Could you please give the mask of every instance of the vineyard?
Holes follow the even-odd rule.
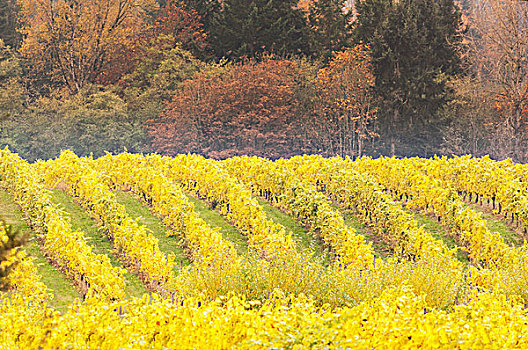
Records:
[[[305,155],[275,161],[254,157],[238,157],[217,161],[194,155],[163,156],[122,153],[93,159],[65,151],[57,159],[29,163],[5,148],[0,154],[0,216],[17,212],[19,226],[31,233],[29,243],[12,251],[1,266],[14,266],[7,278],[10,288],[0,295],[0,348],[5,349],[228,349],[233,348],[286,349],[315,348],[320,349],[475,348],[528,348],[528,233],[528,166],[511,162],[469,157],[424,159],[362,158],[356,160]],[[12,228],[8,218],[0,226],[3,243]]]

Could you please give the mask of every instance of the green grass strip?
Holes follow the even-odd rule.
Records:
[[[266,201],[260,198],[256,198],[262,207],[264,212],[269,219],[284,226],[287,232],[292,232],[292,236],[296,243],[298,248],[307,250],[315,256],[323,258],[323,263],[329,263],[331,259],[327,250],[325,250],[317,237],[309,232],[296,220],[289,215],[283,212],[277,208],[271,205]]]
[[[34,258],[33,262],[36,267],[39,274],[42,278],[42,282],[51,290],[54,296],[49,305],[60,311],[65,311],[67,308],[75,299],[80,298],[80,295],[70,280],[63,274],[49,263],[41,251],[35,235],[30,229],[23,218],[23,215],[16,204],[5,190],[0,190],[0,216],[9,224],[21,233],[29,235],[28,241],[24,247],[25,252]]]
[[[431,236],[438,240],[443,241],[446,246],[450,248],[454,248],[458,245],[454,238],[448,232],[437,220],[425,214],[418,211],[411,211],[406,207],[406,211],[413,215],[415,220],[418,222],[419,226],[423,226],[426,231],[431,234]],[[457,259],[462,262],[469,263],[468,253],[461,249],[457,249]]]
[[[228,223],[222,215],[217,211],[209,208],[206,202],[186,193],[189,201],[193,203],[195,210],[204,221],[212,227],[219,227],[223,238],[233,243],[238,255],[245,256],[248,252],[248,242],[247,237],[242,234],[236,227]]]
[[[64,192],[59,190],[52,190],[52,199],[56,204],[60,204],[66,212],[70,214],[71,221],[73,230],[82,230],[85,234],[88,243],[92,248],[94,253],[107,255],[110,259],[112,265],[123,268],[123,264],[113,255],[113,247],[106,237],[98,228],[96,223],[80,205],[70,196]],[[149,293],[146,289],[141,281],[136,275],[126,272],[124,275],[126,285],[125,290],[126,295],[130,297],[139,297]]]
[[[486,220],[488,229],[493,232],[498,232],[502,237],[507,244],[511,246],[519,246],[523,244],[523,240],[522,235],[514,231],[505,221],[510,220],[503,217],[499,219],[494,215],[484,210],[480,206],[473,204],[469,204],[470,208],[478,212],[482,213],[482,218]]]
[[[175,256],[175,273],[177,274],[181,266],[185,266],[189,264],[189,261],[185,255],[183,246],[181,240],[177,237],[174,236],[170,237],[167,236],[168,228],[163,223],[160,218],[156,217],[149,209],[146,205],[142,204],[142,202],[131,194],[121,191],[116,191],[116,198],[119,203],[125,207],[127,214],[131,217],[136,219],[139,218],[139,223],[150,231],[151,234],[159,240],[158,244],[161,251],[166,254],[173,253]]]
[[[346,225],[355,230],[359,234],[363,236],[367,242],[371,243],[374,253],[376,257],[384,259],[392,255],[392,249],[390,245],[386,242],[372,229],[366,226],[357,216],[346,210],[341,210],[342,215],[344,219]]]

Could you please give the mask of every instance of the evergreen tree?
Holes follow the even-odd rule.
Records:
[[[356,40],[370,45],[372,52],[374,74],[376,79],[376,92],[381,98],[382,104],[378,120],[381,127],[382,138],[388,142],[384,153],[404,155],[431,155],[436,150],[429,148],[431,144],[438,143],[438,111],[449,99],[449,92],[446,86],[447,79],[460,71],[461,64],[456,49],[459,38],[461,22],[461,15],[453,0],[359,0],[356,5],[357,13]],[[400,149],[396,153],[396,144]]]
[[[309,29],[302,11],[294,8],[297,2],[293,0],[225,0],[221,11],[215,14],[210,29],[212,37],[212,44],[218,57],[228,57],[234,59],[245,57],[252,57],[263,52],[270,52],[282,55],[309,54]]]
[[[318,0],[311,4],[310,8],[309,21],[310,26],[313,32],[314,40],[314,50],[318,56],[327,59],[331,57],[333,52],[342,50],[349,45],[352,34],[351,25],[351,20],[352,12],[345,9],[345,0]]]
[[[196,11],[200,17],[200,20],[207,32],[209,32],[211,27],[211,23],[213,16],[219,12],[221,8],[220,1],[216,0],[184,0],[185,4]]]
[[[17,47],[20,42],[20,36],[17,30],[17,21],[18,19],[16,2],[13,0],[0,0],[0,39],[2,39],[5,44],[11,47]]]

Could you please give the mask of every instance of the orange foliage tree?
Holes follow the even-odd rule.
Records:
[[[194,9],[188,7],[180,0],[168,0],[164,6],[151,13],[151,17],[155,19],[151,25],[143,28],[143,31],[134,40],[117,44],[112,51],[97,80],[98,83],[107,84],[123,83],[122,78],[132,73],[145,59],[150,60],[153,52],[157,52],[161,55],[165,54],[174,49],[180,48],[199,56],[207,49],[206,35],[200,22],[200,18]]]
[[[501,150],[500,154],[494,155],[498,158],[510,157],[517,161],[524,162],[528,161],[528,138],[526,132],[528,125],[527,115],[528,101],[528,2],[522,1],[482,0],[474,4],[473,9],[471,30],[466,38],[470,45],[470,58],[476,75],[480,77],[483,85],[494,91],[496,97],[495,106],[501,118],[494,121],[496,133],[493,142],[493,148]]]
[[[207,36],[200,21],[200,17],[194,9],[188,7],[180,0],[169,0],[164,7],[159,10],[157,15],[154,30],[155,35],[161,34],[174,37],[174,43],[180,43],[184,49],[192,52],[195,54],[202,52],[206,47],[206,40]]]
[[[71,0],[19,0],[23,25],[22,29],[25,38],[20,50],[34,74],[50,74],[51,81],[63,83],[71,93],[78,93],[86,84],[96,81],[113,52],[123,47],[134,47],[138,37],[145,29],[146,23],[146,14],[157,9],[157,4],[155,0],[85,0],[81,1]]]
[[[299,86],[300,66],[297,62],[266,56],[261,61],[249,60],[219,68],[213,73],[201,73],[194,78],[184,82],[159,120],[151,125],[151,132],[154,150],[169,155],[179,153],[196,152],[215,158],[222,158],[245,154],[271,157],[288,156],[299,152],[300,147],[298,134],[300,130],[299,113],[300,101],[298,97]]]
[[[314,128],[319,132],[321,144],[320,148],[324,153],[355,156],[361,156],[364,149],[364,140],[374,135],[371,125],[377,110],[373,93],[374,79],[368,47],[364,45],[358,45],[345,51],[335,53],[333,58],[327,67],[320,70],[316,78],[315,111],[316,118]]]

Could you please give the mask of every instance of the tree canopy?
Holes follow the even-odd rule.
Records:
[[[383,126],[383,133],[390,149],[390,154],[408,154],[410,149],[419,150],[421,154],[428,153],[427,145],[435,142],[435,124],[437,120],[437,113],[449,99],[449,92],[446,87],[447,80],[461,71],[461,64],[456,45],[460,41],[461,15],[453,0],[404,0],[400,1],[384,0],[359,0],[356,4],[357,13],[356,40],[371,45],[376,92],[381,99],[380,122]],[[396,151],[396,141],[402,149]]]

